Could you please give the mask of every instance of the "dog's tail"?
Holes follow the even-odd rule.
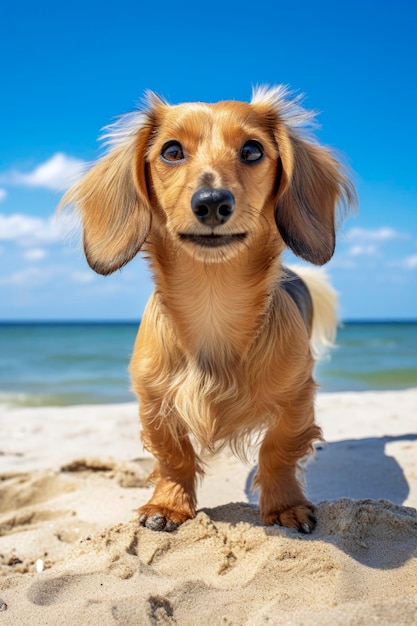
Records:
[[[315,358],[319,358],[324,354],[326,350],[333,346],[335,341],[338,323],[338,317],[337,313],[338,303],[337,293],[331,285],[325,272],[321,269],[303,266],[291,267],[305,283],[311,296],[313,305],[313,322],[310,342],[312,353]]]

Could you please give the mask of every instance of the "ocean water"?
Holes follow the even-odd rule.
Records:
[[[139,323],[0,323],[0,402],[32,406],[107,403],[133,401],[134,397],[130,390],[128,367]],[[339,329],[336,346],[316,367],[316,378],[322,392],[397,389],[417,387],[417,322],[403,323],[347,323]]]

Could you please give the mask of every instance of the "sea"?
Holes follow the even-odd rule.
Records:
[[[53,406],[131,402],[135,399],[130,387],[128,366],[139,322],[19,322],[0,322],[0,403],[29,406]],[[417,321],[407,322],[346,322],[339,328],[336,346],[317,363],[315,375],[321,392],[381,390],[417,387]]]

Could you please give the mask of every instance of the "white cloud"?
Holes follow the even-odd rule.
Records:
[[[407,234],[397,231],[390,227],[382,227],[378,229],[353,228],[346,232],[345,240],[352,241],[368,241],[381,242],[396,239],[410,238]]]
[[[401,264],[407,269],[417,269],[417,253],[416,255],[412,255],[404,259],[403,263]]]
[[[374,256],[378,254],[377,246],[373,245],[355,245],[350,248],[348,252],[349,256]]]
[[[1,188],[0,189],[0,202],[4,200],[7,196],[7,193],[5,189]]]
[[[336,268],[346,270],[355,269],[358,265],[356,261],[352,260],[352,258],[347,258],[345,255],[337,254],[331,259],[330,263],[329,268]]]
[[[32,248],[25,251],[23,255],[26,260],[33,261],[38,261],[42,260],[47,257],[48,254],[47,251],[41,248]]]
[[[14,242],[26,246],[34,246],[54,243],[63,240],[64,236],[73,230],[73,219],[71,216],[58,218],[54,216],[47,218],[35,217],[23,214],[16,214],[6,215],[0,213],[0,241],[5,241]]]
[[[73,272],[71,276],[72,280],[77,283],[86,284],[88,284],[94,281],[96,277],[94,273],[91,271],[92,272],[87,271],[85,272],[80,271],[76,272]]]
[[[397,246],[407,246],[413,240],[410,234],[396,230],[393,227],[383,226],[377,229],[355,228],[350,229],[341,240],[340,244],[344,245],[346,259],[358,259],[363,264],[366,259],[373,263],[378,262],[382,259],[383,265],[395,264],[395,262],[390,261],[390,257],[387,252],[386,244],[391,243],[391,247],[395,242]],[[412,259],[406,266],[403,262],[397,263],[398,266],[406,267],[410,267],[409,263],[413,263]]]
[[[0,182],[4,184],[19,185],[31,187],[37,187],[50,189],[56,191],[60,191],[67,188],[79,178],[86,169],[86,165],[84,161],[68,156],[63,153],[56,153],[49,159],[30,172],[26,173],[14,170],[5,173],[0,176]]]
[[[49,279],[48,275],[38,268],[31,267],[13,273],[11,275],[0,278],[0,284],[4,285],[21,286],[25,285],[36,286],[40,284],[45,283]]]

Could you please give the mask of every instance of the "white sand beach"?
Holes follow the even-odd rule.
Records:
[[[256,495],[249,491],[254,466],[246,466],[226,451],[209,461],[207,475],[199,491],[199,513],[172,534],[153,532],[139,526],[135,509],[150,498],[150,490],[145,481],[153,462],[139,441],[139,424],[136,404],[92,406],[21,408],[0,407],[1,433],[0,458],[0,626],[109,625],[167,624],[224,626],[273,624],[304,625],[417,625],[417,389],[402,391],[318,394],[316,415],[328,443],[321,445],[306,469],[307,491],[317,507],[318,525],[312,536],[304,536],[280,527],[262,527],[256,508]]]

